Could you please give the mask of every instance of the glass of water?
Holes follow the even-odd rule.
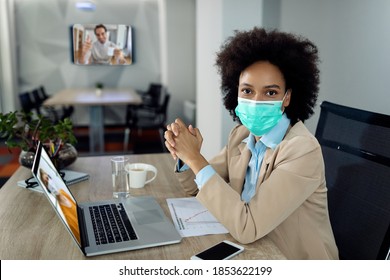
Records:
[[[121,156],[117,156],[111,159],[112,175],[113,194],[113,198],[126,198],[130,196],[130,192],[129,183],[128,179],[127,172],[125,169],[126,164],[128,164],[129,160],[127,157]]]

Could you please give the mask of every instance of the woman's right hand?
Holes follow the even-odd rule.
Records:
[[[180,132],[180,128],[179,123],[183,122],[179,119],[176,120],[176,121],[172,123],[167,125],[167,130],[164,135],[165,140],[165,145],[168,150],[171,154],[174,159],[177,161],[178,157],[176,153],[175,146],[176,145],[175,138],[179,136]],[[196,131],[191,124],[190,126],[189,124],[188,129],[191,134],[195,136],[196,135]]]

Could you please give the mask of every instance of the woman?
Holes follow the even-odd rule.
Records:
[[[64,190],[60,188],[55,187],[52,179],[48,173],[41,168],[40,170],[40,177],[43,184],[46,188],[56,199],[64,216],[66,221],[80,245],[80,236],[78,223],[77,216],[77,211],[76,204],[72,197]]]
[[[303,123],[313,112],[317,97],[319,80],[318,53],[316,46],[308,40],[291,34],[255,28],[247,32],[237,32],[234,37],[229,38],[218,54],[216,64],[222,77],[222,86],[224,105],[233,117],[241,123],[232,130],[227,144],[219,154],[209,162],[199,153],[203,139],[199,130],[191,126],[187,128],[183,122],[178,119],[168,126],[165,134],[166,146],[174,158],[180,158],[177,169],[177,177],[184,188],[190,195],[196,195],[198,199],[230,232],[235,239],[242,243],[250,243],[268,235],[288,259],[338,259],[338,253],[329,219],[327,204],[327,193],[321,149],[316,139],[306,128]]]

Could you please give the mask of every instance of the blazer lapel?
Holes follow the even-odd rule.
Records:
[[[274,163],[273,163],[275,159],[274,160],[275,155],[274,154],[278,148],[278,145],[275,149],[267,148],[266,152],[265,152],[259,176],[256,187],[257,188],[268,178],[273,168]],[[290,125],[287,130],[285,135],[283,139],[288,139],[290,136],[291,125]]]
[[[258,188],[269,175],[271,170],[273,167],[271,166],[272,156],[274,152],[274,150],[270,148],[267,148],[266,152],[265,152],[262,164],[260,171],[259,177],[258,179],[256,188]]]

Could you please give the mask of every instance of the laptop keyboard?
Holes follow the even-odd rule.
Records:
[[[111,204],[96,206],[92,206],[88,208],[90,212],[93,226],[96,243],[96,245],[113,243],[126,241],[138,239],[129,219],[125,211],[122,203],[117,204]]]

